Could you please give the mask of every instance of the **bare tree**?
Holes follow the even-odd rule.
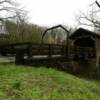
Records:
[[[83,25],[92,27],[96,30],[100,30],[100,5],[98,1],[96,1],[90,5],[90,9],[91,7],[90,11],[89,8],[87,13],[80,12],[80,15],[78,15],[77,20],[80,25]]]
[[[17,27],[17,33],[22,35],[23,37],[26,30],[27,23],[28,15],[27,17],[27,12],[23,10],[18,10],[20,11],[16,11],[16,17],[14,19],[15,23],[16,21]]]
[[[21,10],[20,9],[19,5],[16,1],[12,0],[0,0],[0,18],[3,19],[13,18],[16,17],[16,10],[17,12]],[[18,8],[19,8],[19,9],[18,10]],[[2,15],[3,15],[3,16],[2,17]]]
[[[25,10],[24,11],[22,7],[20,7],[20,6],[16,1],[12,0],[0,0],[0,19],[2,19],[4,21],[9,19],[14,21],[14,23],[15,21],[18,26],[19,27],[19,25],[25,26],[24,25],[27,18],[27,12]],[[18,27],[18,31],[19,29]]]

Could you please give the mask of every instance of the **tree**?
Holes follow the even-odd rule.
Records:
[[[90,5],[90,10],[88,9],[87,13],[80,12],[80,15],[78,15],[77,20],[80,25],[83,25],[93,27],[95,30],[96,31],[100,30],[100,5],[98,1],[96,1]]]
[[[36,25],[28,23],[24,23],[26,24],[24,26],[21,24],[19,24],[19,26],[18,25],[16,22],[9,20],[7,21],[6,22],[6,26],[9,33],[9,37],[8,38],[10,39],[8,39],[10,43],[25,42],[30,42],[41,43],[41,39],[43,31],[44,31],[44,27],[40,27]],[[19,34],[18,31],[18,27],[19,27]],[[24,28],[22,29],[23,26]]]
[[[0,17],[3,19],[13,18],[15,15],[15,11],[20,9],[17,8],[18,4],[18,3],[12,0],[0,0],[0,11]],[[5,15],[3,16],[1,16],[1,15]],[[2,14],[2,13],[3,13],[4,14]]]
[[[12,0],[0,0],[0,13],[1,18],[5,23],[7,30],[9,34],[7,38],[6,37],[4,41],[4,39],[0,39],[1,42],[2,40],[2,43],[7,43],[22,42],[41,42],[41,38],[44,28],[40,27],[39,26],[28,23],[28,20],[27,11],[24,10],[20,8],[19,10],[18,7],[19,5],[15,2]],[[8,16],[1,16],[3,14],[1,14],[1,13],[4,12],[4,14],[7,13],[9,13]]]

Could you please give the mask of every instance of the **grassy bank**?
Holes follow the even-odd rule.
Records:
[[[67,73],[62,72],[54,70],[55,69],[49,69],[42,67],[38,68],[32,67],[25,66],[27,67],[22,66],[10,65],[12,64],[2,65],[1,63],[0,68],[0,100],[100,100],[100,86],[99,82],[83,80],[76,77]]]

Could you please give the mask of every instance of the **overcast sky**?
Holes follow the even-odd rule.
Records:
[[[29,16],[30,20],[29,21],[36,24],[41,25],[49,26],[59,24],[71,25],[71,26],[75,24],[76,23],[75,20],[75,16],[79,14],[79,11],[84,11],[82,12],[86,11],[90,4],[94,2],[96,0],[17,0],[21,5],[25,7],[25,9],[29,12]]]

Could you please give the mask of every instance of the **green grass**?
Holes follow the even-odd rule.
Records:
[[[25,66],[27,67],[21,66],[17,66],[12,64],[2,65],[1,63],[0,68],[0,100],[100,100],[100,86],[99,82],[83,80],[76,77],[67,73],[62,72],[54,70],[55,69],[49,69],[42,67],[38,68],[32,67]]]

